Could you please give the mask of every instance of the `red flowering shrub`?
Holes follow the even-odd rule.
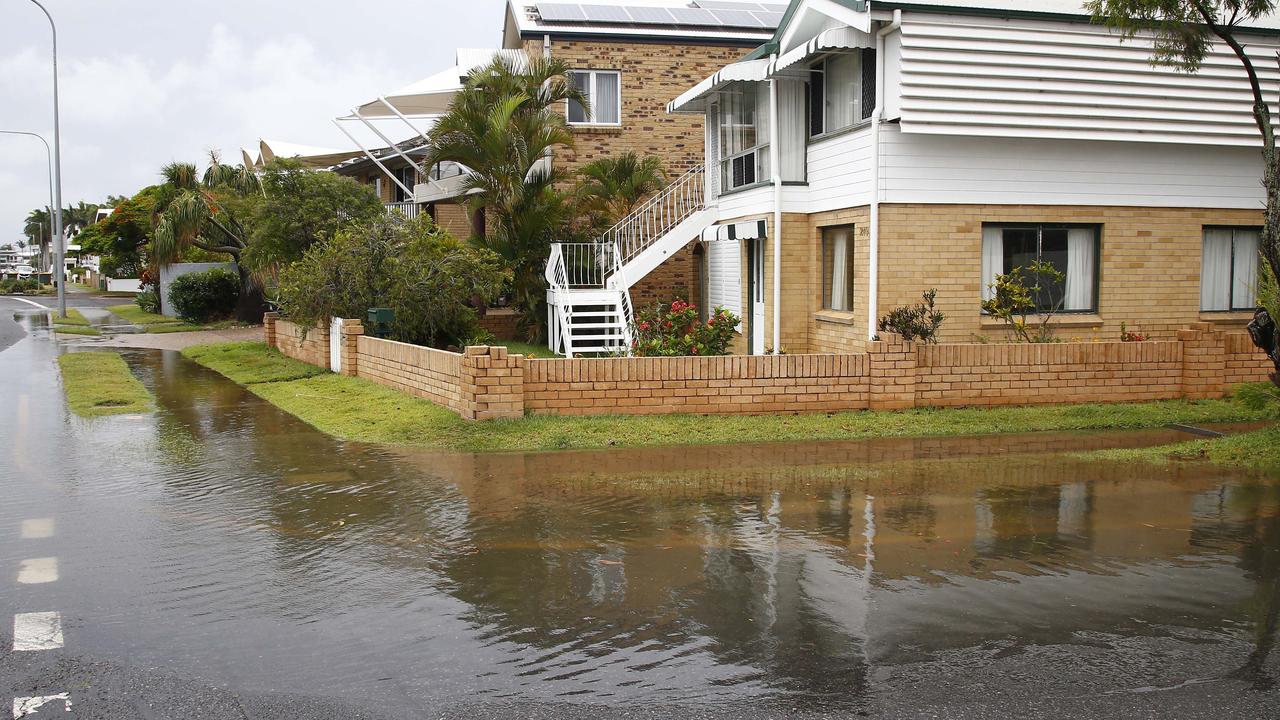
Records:
[[[1142,342],[1148,339],[1146,335],[1137,332],[1129,331],[1125,322],[1122,322],[1120,334],[1122,342]]]
[[[664,356],[702,356],[725,355],[739,323],[739,318],[724,308],[717,307],[706,322],[700,321],[697,306],[678,299],[668,306],[656,305],[650,309],[637,313],[632,329],[633,340],[632,355],[645,357]]]

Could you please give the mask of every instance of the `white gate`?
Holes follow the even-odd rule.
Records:
[[[332,318],[329,331],[330,369],[335,373],[341,373],[342,323],[342,318]]]

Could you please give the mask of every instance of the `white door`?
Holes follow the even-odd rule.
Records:
[[[751,329],[751,344],[750,353],[758,355],[764,354],[765,342],[765,325],[764,274],[763,270],[764,260],[764,238],[749,241],[751,257],[749,262],[751,275],[750,279]]]
[[[330,328],[329,344],[330,356],[330,369],[336,373],[341,373],[342,321],[340,318],[332,318]]]

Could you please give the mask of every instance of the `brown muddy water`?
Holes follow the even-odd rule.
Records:
[[[1278,668],[1272,653],[1280,604],[1280,479],[1190,464],[1159,467],[1075,460],[1064,453],[1098,448],[1145,446],[1188,438],[1174,431],[1038,434],[988,438],[912,439],[589,452],[477,455],[406,452],[333,440],[172,352],[126,352],[127,361],[160,400],[156,414],[83,421],[69,414],[60,396],[53,343],[37,332],[0,354],[0,433],[7,441],[0,476],[0,561],[19,557],[12,530],[24,517],[56,517],[62,577],[56,590],[68,643],[100,658],[172,671],[235,689],[328,695],[410,710],[438,701],[525,701],[706,707],[745,702],[792,711],[818,708],[863,712],[912,694],[935,704],[987,701],[1004,692],[1107,695],[1218,683],[1235,697],[1269,697]],[[22,605],[23,595],[0,582],[0,610]]]

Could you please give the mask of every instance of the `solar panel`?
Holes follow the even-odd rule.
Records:
[[[737,27],[762,27],[763,23],[750,13],[743,10],[723,9],[717,9],[711,11],[714,16],[721,21],[722,25]]]
[[[785,4],[781,4],[761,3],[761,7],[767,12],[782,14],[786,11],[788,6]]]
[[[677,23],[685,25],[716,26],[721,24],[717,18],[708,10],[697,8],[689,8],[681,7],[667,9],[675,19]]]
[[[751,11],[763,9],[761,3],[755,2],[748,2],[733,0],[697,0],[696,5],[701,8]]]
[[[757,12],[753,14],[767,27],[775,28],[780,24],[784,15],[783,13],[767,12]]]
[[[537,7],[540,17],[546,21],[580,21],[585,20],[586,16],[580,6],[575,4],[551,3],[538,3]]]
[[[659,7],[627,6],[625,8],[636,23],[649,24],[673,24],[675,20],[672,15],[667,9]]]
[[[622,7],[609,5],[596,5],[584,4],[581,7],[588,20],[595,22],[612,22],[629,23],[632,19]]]

